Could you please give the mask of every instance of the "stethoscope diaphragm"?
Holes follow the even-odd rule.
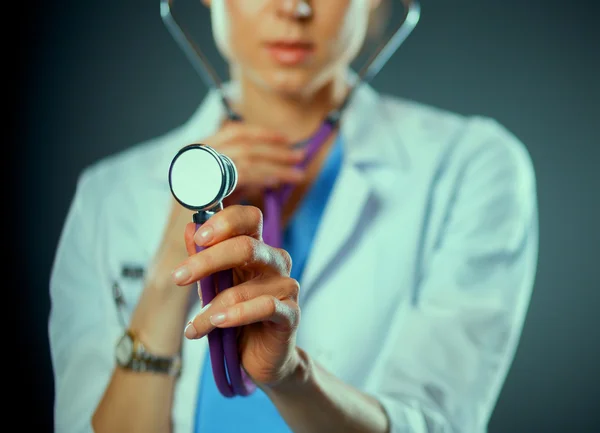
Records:
[[[198,212],[211,210],[219,207],[222,201],[233,192],[237,184],[238,177],[236,168],[232,160],[228,157],[219,153],[211,147],[200,144],[192,144],[181,149],[172,160],[169,171],[169,185],[174,198],[184,207]]]

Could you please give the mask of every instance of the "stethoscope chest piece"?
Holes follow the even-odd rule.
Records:
[[[195,211],[199,217],[206,213],[214,213],[222,208],[222,201],[233,192],[237,183],[237,169],[230,158],[219,153],[209,146],[198,144],[192,144],[181,149],[172,160],[169,170],[169,185],[173,196],[182,206]]]

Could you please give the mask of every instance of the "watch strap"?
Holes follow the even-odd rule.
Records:
[[[132,358],[126,367],[138,372],[154,372],[166,374],[173,376],[179,376],[181,369],[181,358],[179,354],[172,357],[159,357],[146,352],[145,352]]]
[[[138,372],[153,372],[165,374],[172,376],[180,376],[182,362],[180,353],[168,357],[155,355],[147,351],[144,345],[133,330],[127,330],[124,337],[129,339],[132,343],[132,348],[131,357],[127,363],[121,366],[127,369]]]

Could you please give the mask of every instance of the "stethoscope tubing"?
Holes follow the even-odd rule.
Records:
[[[232,397],[236,395],[245,396],[253,392],[255,385],[245,373],[242,368],[238,351],[237,340],[238,327],[230,328],[216,328],[208,334],[209,350],[213,373],[218,390],[226,397]],[[209,305],[217,295],[217,288],[221,291],[233,287],[233,273],[230,269],[217,272],[202,279],[199,283],[203,305]],[[204,251],[204,247],[196,245],[196,252]],[[196,223],[196,231],[202,225]]]

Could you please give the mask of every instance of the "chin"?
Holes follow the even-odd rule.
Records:
[[[276,93],[292,98],[304,98],[309,97],[319,90],[323,86],[327,80],[311,71],[304,69],[271,69],[261,71],[256,78],[257,78],[261,85]]]

